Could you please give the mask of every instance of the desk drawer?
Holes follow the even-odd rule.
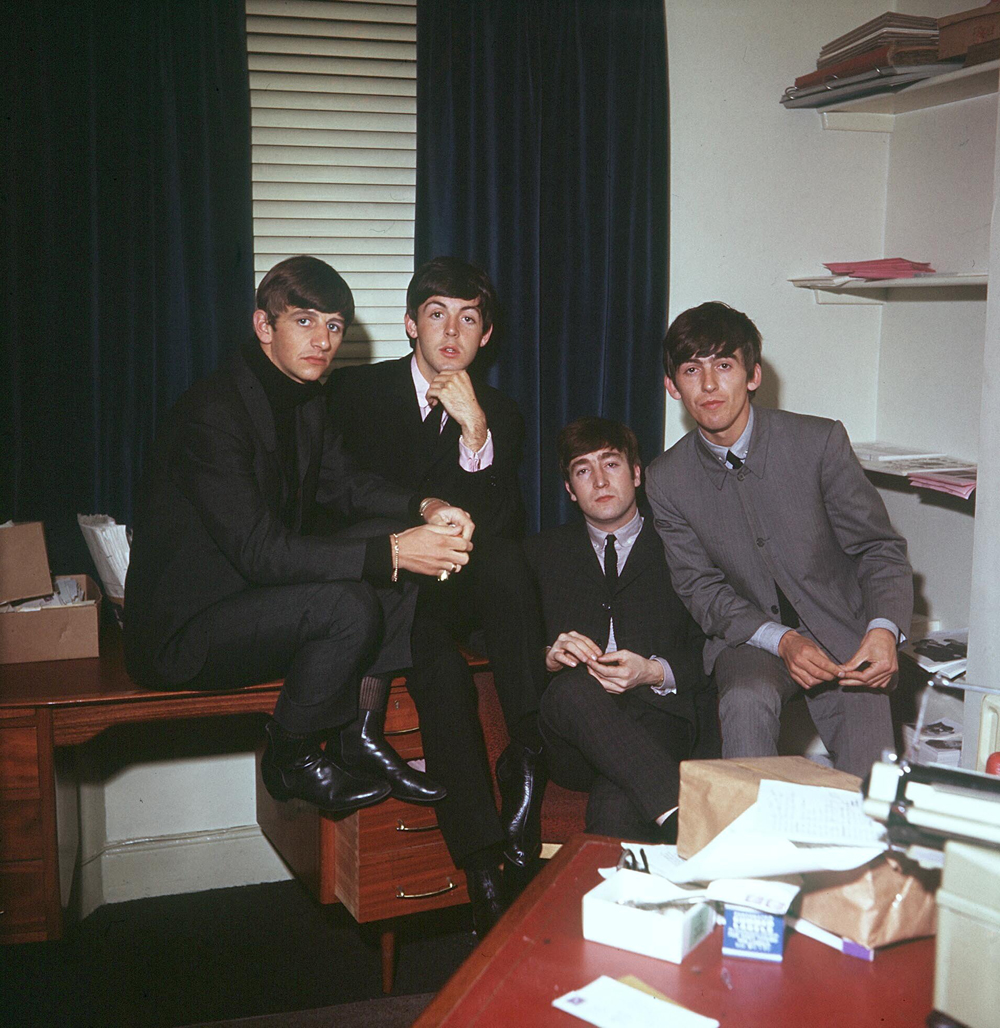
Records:
[[[388,742],[405,761],[423,757],[422,741],[419,730],[417,712],[412,699],[403,684],[394,684],[390,692],[384,727],[384,734]]]
[[[398,852],[423,846],[431,842],[440,842],[442,838],[433,805],[410,804],[391,798],[379,804],[361,810],[352,816],[356,821],[355,832],[357,833],[359,858],[362,864],[378,859],[389,851]]]
[[[12,942],[30,941],[44,938],[47,926],[45,920],[46,898],[44,867],[41,860],[0,865],[0,940]]]
[[[0,861],[16,861],[42,858],[44,854],[44,845],[41,818],[41,803],[37,800],[16,800],[0,799]]]
[[[338,864],[336,888],[337,895],[358,921],[364,923],[468,902],[464,873],[454,868],[443,840],[399,851],[385,852],[378,859],[366,860],[361,867],[348,868],[344,874]]]

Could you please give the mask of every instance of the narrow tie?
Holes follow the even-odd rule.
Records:
[[[436,448],[440,437],[442,418],[444,409],[443,404],[439,403],[432,407],[423,422],[423,438],[426,451],[432,453]]]
[[[744,461],[730,450],[728,450],[726,459],[729,466],[733,469],[738,469],[743,466]]]
[[[609,534],[606,538],[604,553],[604,569],[608,588],[610,592],[614,592],[618,577],[617,554],[615,546],[616,538],[614,534]]]

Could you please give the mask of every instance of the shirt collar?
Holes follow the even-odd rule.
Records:
[[[410,365],[411,375],[416,394],[418,405],[422,413],[426,413],[429,408],[426,397],[427,389],[429,388],[429,384],[420,371],[414,353],[411,357]]]
[[[637,508],[633,518],[625,525],[618,529],[614,533],[617,545],[624,546],[632,542],[639,534],[643,525],[643,519]],[[597,528],[586,520],[586,525],[589,537],[594,547],[603,550],[609,532]]]
[[[698,429],[698,435],[701,442],[719,462],[725,464],[727,460],[727,455],[729,451],[733,452],[741,461],[745,461],[748,453],[754,421],[754,409],[751,403],[747,425],[743,432],[736,442],[730,447],[720,446],[711,442]]]

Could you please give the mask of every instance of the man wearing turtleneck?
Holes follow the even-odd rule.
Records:
[[[279,263],[260,282],[253,322],[255,339],[225,367],[194,385],[173,407],[157,437],[136,505],[130,566],[126,583],[125,652],[129,674],[149,688],[233,688],[285,677],[270,724],[261,775],[275,799],[303,798],[331,811],[350,811],[393,794],[418,802],[436,802],[444,793],[366,733],[364,708],[358,713],[358,689],[410,664],[409,640],[416,590],[399,576],[451,573],[467,562],[474,525],[466,513],[433,497],[421,497],[353,467],[327,423],[320,383],[354,314],[353,296],[344,280],[326,263],[303,255]],[[311,534],[322,509],[338,518],[345,530],[332,535]]]

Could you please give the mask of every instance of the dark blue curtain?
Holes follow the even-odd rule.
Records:
[[[663,0],[490,0],[417,0],[418,65],[416,260],[449,253],[483,264],[497,285],[503,309],[490,380],[519,402],[528,427],[523,477],[531,528],[559,523],[568,516],[568,502],[558,476],[554,439],[564,423],[581,415],[597,414],[625,421],[637,432],[645,462],[662,450],[664,409],[660,345],[666,328],[668,237],[668,149],[666,43]]]
[[[65,2],[33,0],[8,5],[0,20],[4,33],[2,251],[5,312],[0,370],[2,475],[0,519],[44,520],[54,571],[82,571],[90,565],[74,518],[78,512],[107,513],[127,523],[143,456],[161,414],[191,382],[215,367],[222,353],[245,337],[253,302],[249,100],[243,0],[148,0]]]

